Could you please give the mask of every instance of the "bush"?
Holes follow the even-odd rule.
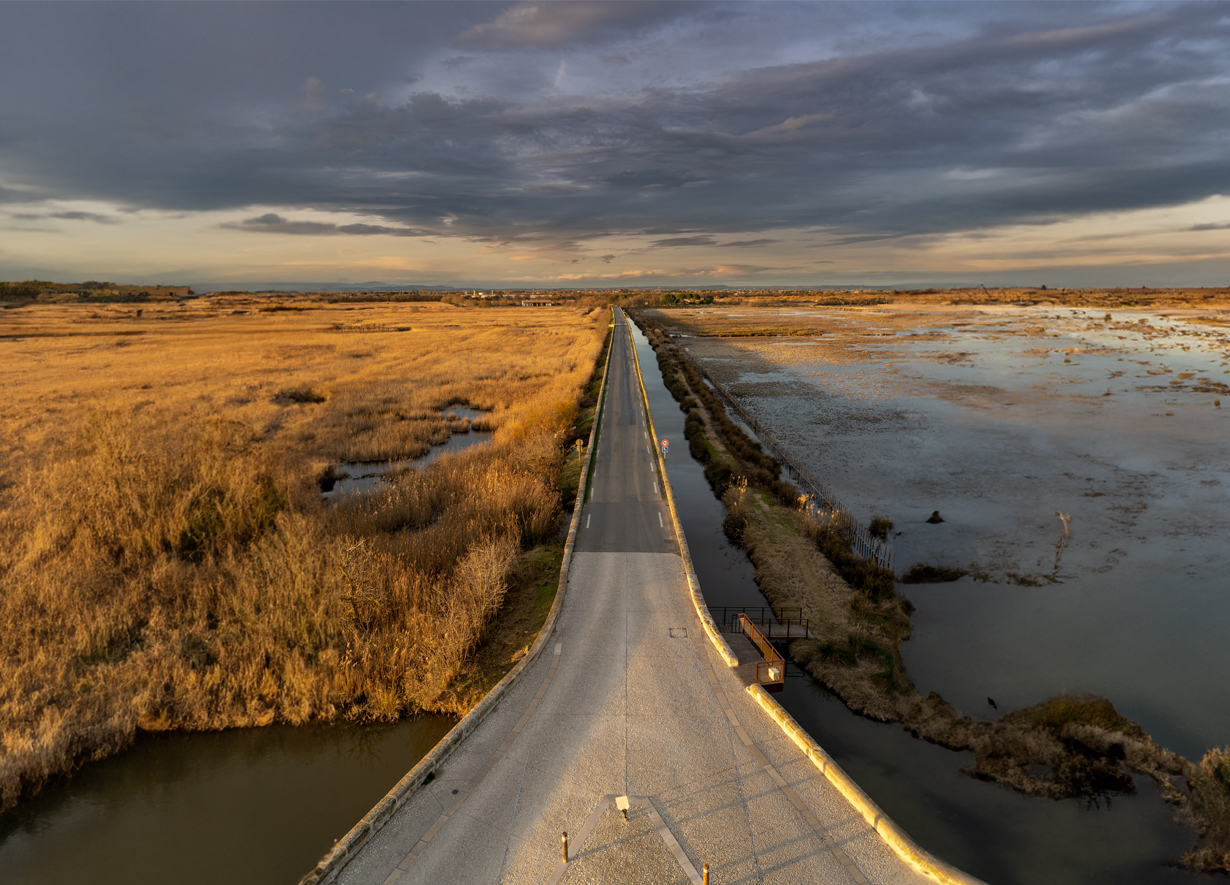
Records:
[[[967,570],[945,567],[939,567],[919,563],[911,567],[900,579],[902,584],[941,583],[955,581],[968,574]]]

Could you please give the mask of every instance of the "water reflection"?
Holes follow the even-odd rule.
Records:
[[[0,817],[0,882],[49,885],[78,881],[122,882],[126,885],[190,885],[295,883],[455,724],[451,717],[431,716],[386,726],[279,726],[212,733],[145,737],[123,754],[85,767],[67,782],[53,787]]]
[[[988,715],[988,695],[1006,712],[1063,692],[1087,692],[1108,697],[1166,746],[1194,759],[1230,739],[1230,684],[1220,676],[1230,668],[1230,599],[1224,592],[1230,530],[1230,409],[1215,405],[1228,374],[1226,330],[1183,318],[1124,312],[1017,310],[812,315],[837,333],[823,348],[775,348],[766,343],[706,341],[688,346],[861,517],[882,512],[894,521],[894,557],[902,573],[915,563],[965,568],[984,579],[901,588],[916,606],[915,629],[902,654],[922,693],[935,689],[969,715]],[[1057,543],[1065,531],[1059,513],[1072,516],[1071,533],[1057,562]],[[926,524],[935,509],[946,521]]]

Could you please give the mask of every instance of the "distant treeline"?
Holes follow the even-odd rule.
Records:
[[[139,303],[151,301],[171,301],[193,296],[193,290],[187,286],[139,285],[127,285],[108,282],[88,281],[80,283],[60,283],[36,280],[26,280],[17,282],[0,282],[0,301],[12,306],[36,302],[73,303]]]

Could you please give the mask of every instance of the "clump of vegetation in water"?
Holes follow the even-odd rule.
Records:
[[[1192,789],[1193,816],[1200,834],[1200,842],[1183,860],[1185,864],[1197,869],[1230,874],[1230,747],[1214,748],[1207,752],[1194,776],[1188,779]]]
[[[868,526],[868,530],[870,535],[881,540],[887,540],[888,532],[892,530],[894,523],[886,517],[879,515],[872,517]]]
[[[901,576],[900,583],[907,584],[942,583],[955,581],[969,574],[968,570],[939,566],[934,566],[920,563],[913,566]]]

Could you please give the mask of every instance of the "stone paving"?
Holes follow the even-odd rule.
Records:
[[[641,437],[644,412],[615,379],[630,366],[617,336],[596,476],[553,641],[496,709],[342,872],[337,881],[357,885],[405,883],[688,883],[709,863],[711,883],[912,883],[925,881],[899,859],[757,705],[707,642],[693,607],[669,522],[654,518],[655,507],[665,512]],[[627,822],[612,803],[612,796],[632,796]],[[560,839],[569,832],[571,863],[562,867]]]

